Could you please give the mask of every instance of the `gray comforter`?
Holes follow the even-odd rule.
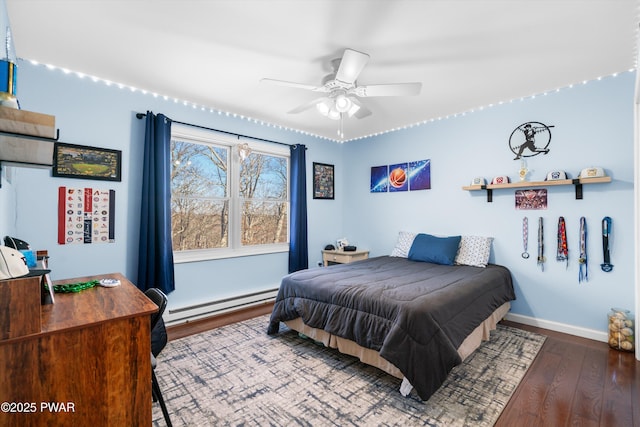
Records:
[[[449,266],[413,261],[403,258],[383,256],[347,264],[299,271],[283,277],[267,331],[271,335],[278,333],[280,322],[301,317],[304,324],[353,341],[364,347],[379,351],[380,355],[397,367],[410,382],[423,400],[427,400],[441,385],[452,368],[462,362],[456,350],[466,337],[500,305],[515,298],[510,272],[504,267],[490,264],[485,268],[462,266]]]

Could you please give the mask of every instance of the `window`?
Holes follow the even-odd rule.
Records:
[[[243,140],[221,136],[214,132],[174,125],[172,127],[171,152],[171,184],[172,236],[175,262],[180,262],[287,251],[289,227],[289,197],[288,192],[289,170],[289,148],[273,144]],[[248,142],[252,151],[243,161],[238,154],[237,144]]]

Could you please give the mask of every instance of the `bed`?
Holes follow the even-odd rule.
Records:
[[[352,263],[299,271],[283,277],[267,331],[271,335],[278,333],[281,321],[293,329],[344,353],[359,357],[362,361],[402,379],[401,392],[406,395],[413,387],[421,399],[427,400],[445,380],[450,370],[477,348],[508,310],[510,302],[515,299],[510,272],[503,266],[488,264],[479,266],[455,264],[459,250],[456,244],[456,254],[448,263],[436,262],[427,256],[427,261],[410,256],[380,256]]]

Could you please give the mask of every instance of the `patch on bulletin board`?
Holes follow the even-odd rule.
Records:
[[[101,243],[114,242],[115,238],[115,190],[88,188],[79,188],[59,187],[58,202],[58,244],[91,243]]]

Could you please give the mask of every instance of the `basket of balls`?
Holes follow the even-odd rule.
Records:
[[[634,351],[634,329],[633,320],[628,309],[612,308],[608,315],[608,343],[610,347],[618,350],[629,351]]]

